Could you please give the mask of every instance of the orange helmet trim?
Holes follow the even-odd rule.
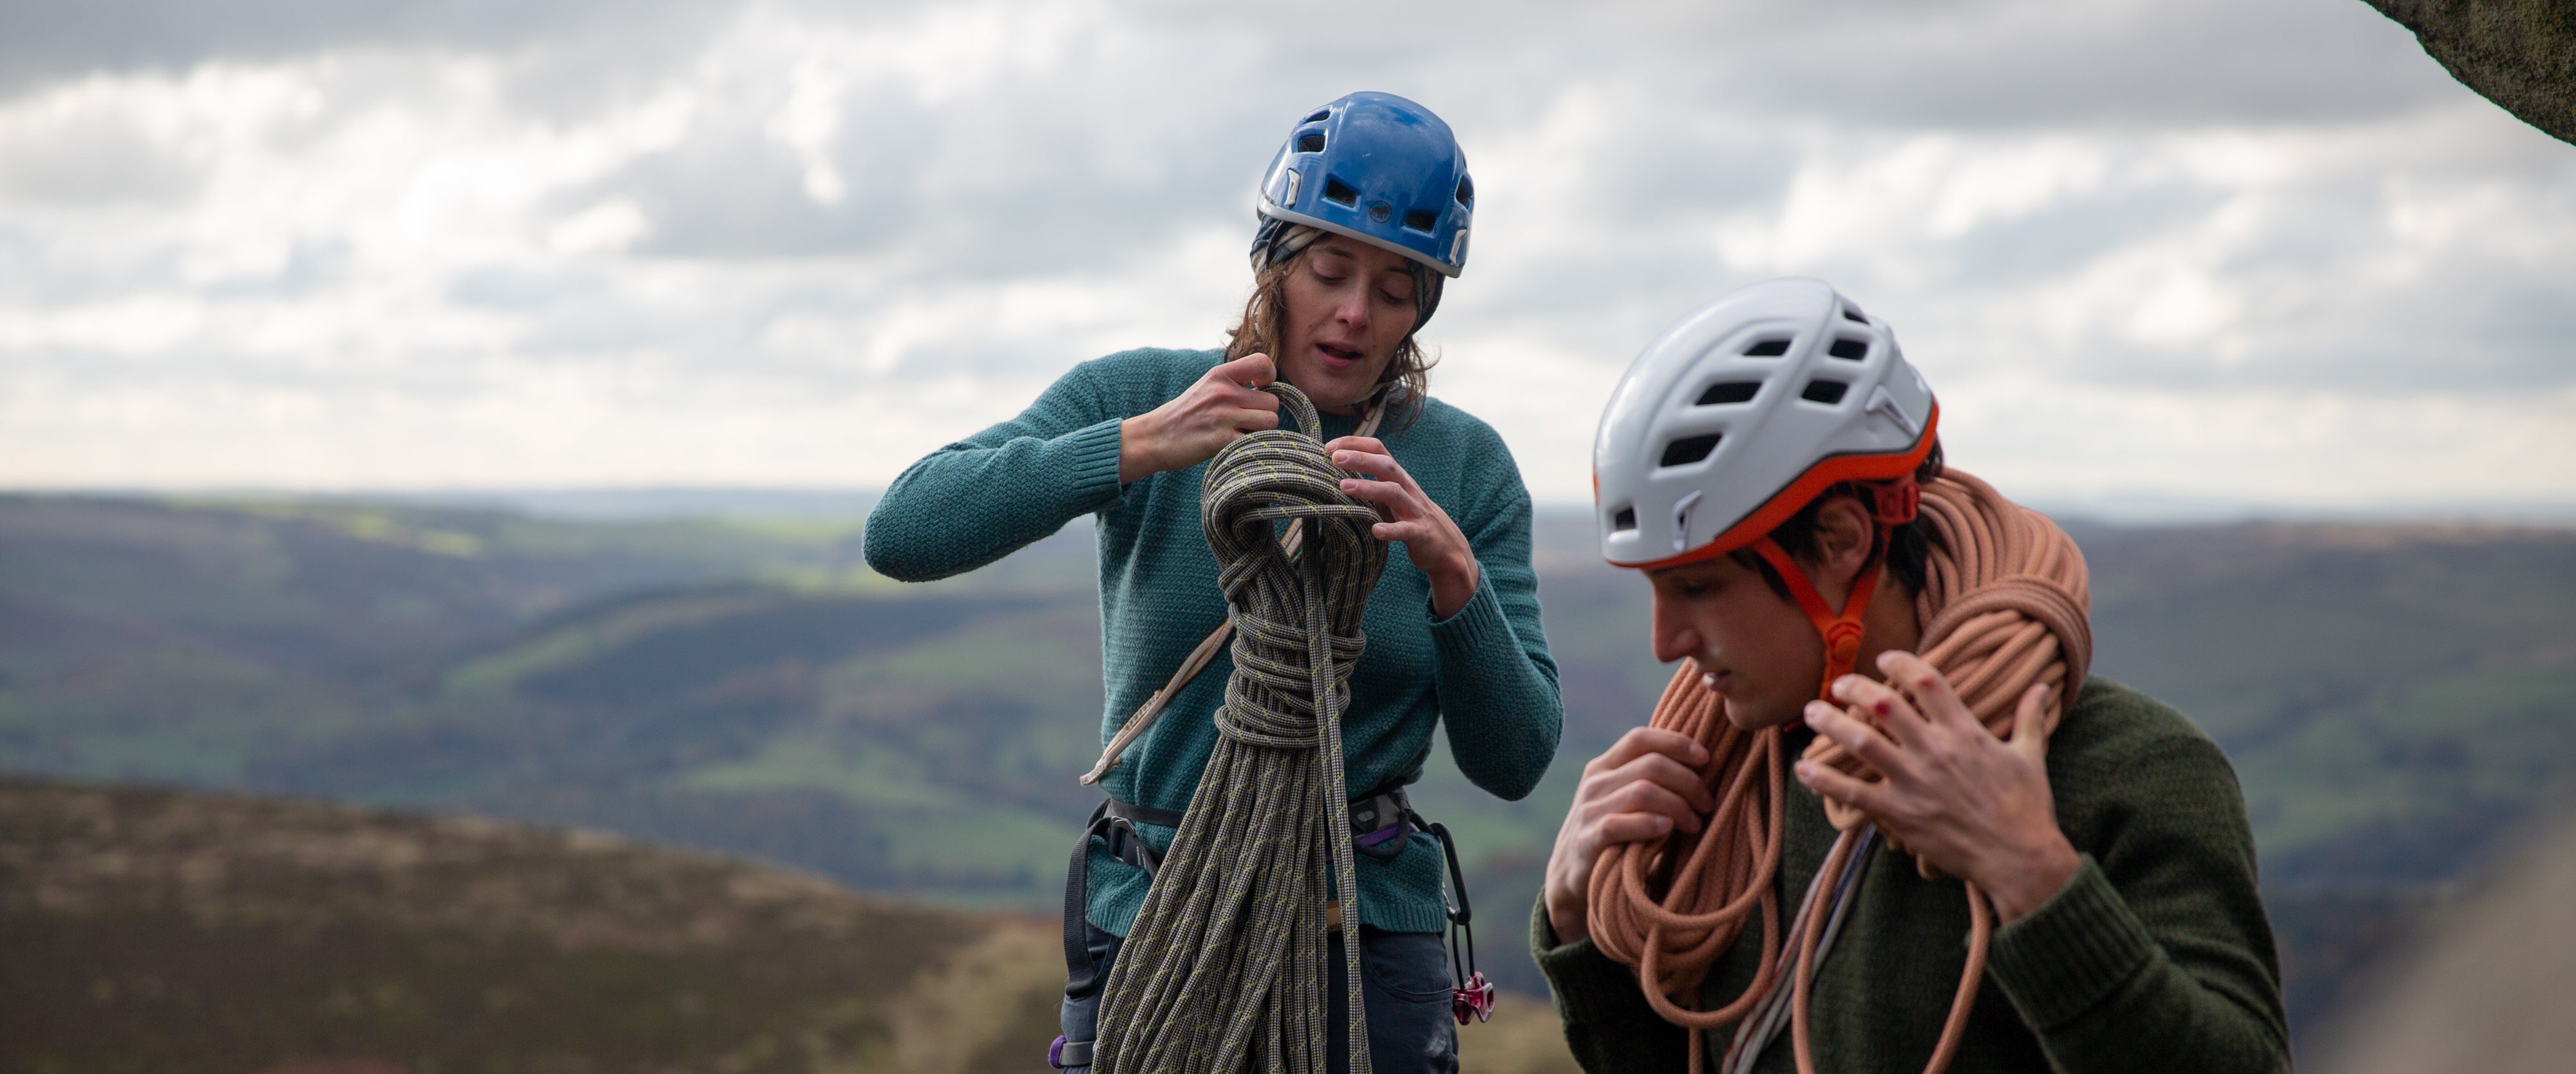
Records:
[[[1835,456],[1820,460],[1765,503],[1707,543],[1673,556],[1645,563],[1614,565],[1643,570],[1653,570],[1703,561],[1753,545],[1833,486],[1849,481],[1887,480],[1912,474],[1928,456],[1936,439],[1940,411],[1936,400],[1915,445],[1902,454],[1856,454]]]

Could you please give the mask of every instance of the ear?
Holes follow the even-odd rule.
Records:
[[[1874,522],[1870,509],[1859,500],[1848,496],[1836,496],[1826,501],[1820,508],[1816,519],[1815,552],[1818,562],[1806,565],[1816,572],[1811,576],[1820,584],[1832,578],[1831,591],[1846,592],[1865,566],[1873,549],[1876,535]]]

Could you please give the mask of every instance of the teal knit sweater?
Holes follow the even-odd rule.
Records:
[[[908,582],[952,576],[994,562],[1088,512],[1097,519],[1105,692],[1103,743],[1228,614],[1198,515],[1204,463],[1121,486],[1117,478],[1121,423],[1177,396],[1221,359],[1221,352],[1141,349],[1082,363],[1052,385],[1023,414],[932,453],[899,476],[869,519],[863,541],[871,569]],[[1352,705],[1344,724],[1347,785],[1354,795],[1418,780],[1435,725],[1445,720],[1452,756],[1472,783],[1507,800],[1532,791],[1554,755],[1562,722],[1556,670],[1542,634],[1531,555],[1531,502],[1506,446],[1488,426],[1454,407],[1429,399],[1411,425],[1380,434],[1392,454],[1465,533],[1480,562],[1480,586],[1457,615],[1433,620],[1428,579],[1396,547],[1362,620],[1368,646],[1351,679]],[[1103,780],[1103,789],[1123,802],[1185,810],[1217,740],[1213,720],[1233,665],[1221,652]],[[1396,858],[1358,860],[1361,923],[1392,931],[1441,930],[1440,853],[1431,837],[1417,832]],[[1112,858],[1093,840],[1086,914],[1096,926],[1123,937],[1143,902],[1149,878]],[[1353,432],[1357,419],[1324,415],[1324,440]],[[1175,830],[1143,825],[1149,843],[1166,849]],[[1069,759],[1068,772],[1086,766],[1091,758]]]

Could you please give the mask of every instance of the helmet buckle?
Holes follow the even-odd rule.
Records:
[[[1872,487],[1874,520],[1881,525],[1895,526],[1912,522],[1918,516],[1921,490],[1920,485],[1908,477]]]

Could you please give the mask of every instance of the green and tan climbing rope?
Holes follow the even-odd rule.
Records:
[[[1214,722],[1220,735],[1183,820],[1106,982],[1094,1063],[1097,1074],[1323,1074],[1327,1067],[1329,943],[1343,946],[1352,1074],[1369,1073],[1355,912],[1347,929],[1328,919],[1328,907],[1358,907],[1341,735],[1350,675],[1366,644],[1359,623],[1386,561],[1387,546],[1372,535],[1376,512],[1340,491],[1340,471],[1317,440],[1318,415],[1304,394],[1281,382],[1269,386],[1306,432],[1278,429],[1247,434],[1210,461],[1201,492],[1201,516],[1232,614],[1234,670]],[[1302,528],[1302,550],[1291,552],[1280,530]]]

